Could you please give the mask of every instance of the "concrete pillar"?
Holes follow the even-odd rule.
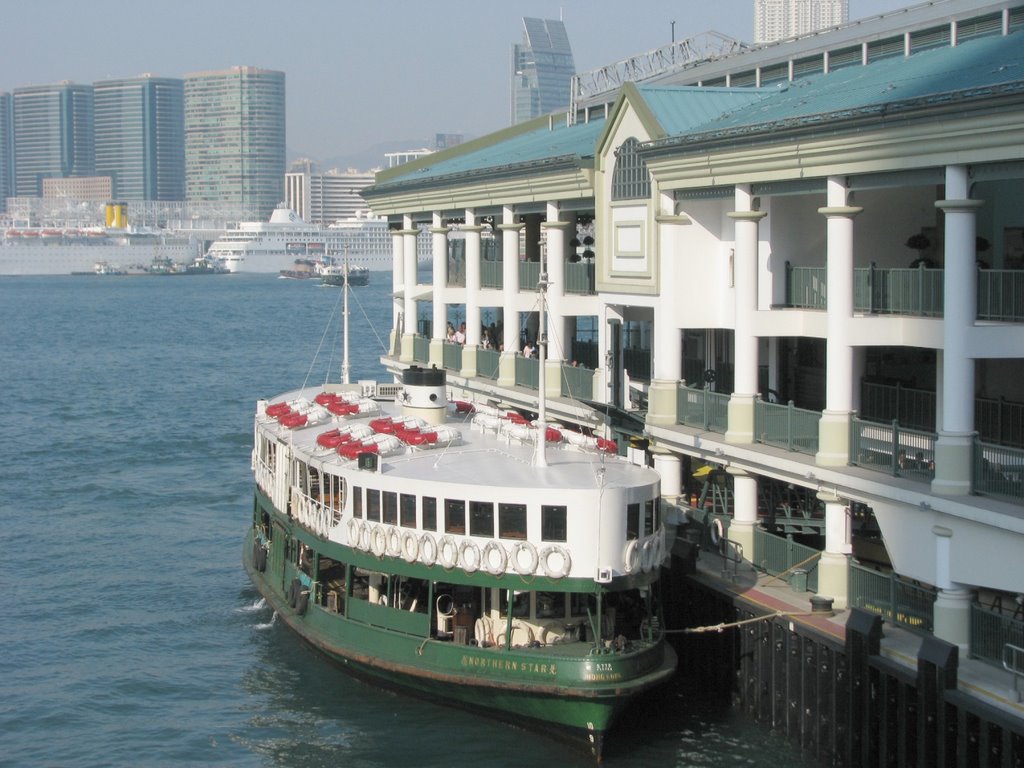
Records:
[[[962,652],[967,653],[970,639],[970,607],[973,597],[972,589],[951,580],[952,546],[953,531],[947,527],[936,525],[932,528],[935,544],[935,585],[940,589],[933,608],[933,634],[937,637],[959,647]]]
[[[735,223],[733,265],[734,263],[735,329],[735,374],[734,391],[730,399],[728,410],[728,428],[724,439],[730,443],[749,443],[753,441],[754,425],[754,405],[758,384],[758,339],[756,331],[758,252],[759,247],[758,224],[767,214],[754,209],[754,201],[749,185],[740,184],[735,187],[735,211],[726,213]]]
[[[819,448],[816,458],[816,464],[827,466],[845,466],[849,460],[849,435],[853,402],[854,380],[854,354],[849,339],[850,322],[853,315],[854,235],[853,218],[864,209],[847,205],[848,192],[844,177],[830,177],[827,181],[827,206],[817,210],[827,218],[827,323],[828,335],[826,345],[826,406],[819,423]]]
[[[404,289],[405,273],[403,229],[391,229],[392,245],[392,292],[394,297],[398,297]],[[404,321],[404,303],[395,298],[393,298],[393,317],[392,328],[389,341],[389,354],[394,354],[399,349]]]
[[[465,235],[465,253],[466,263],[465,268],[466,282],[465,286],[466,308],[466,340],[463,350],[461,375],[469,377],[476,376],[476,352],[479,347],[481,339],[480,272],[482,227],[477,225],[475,213],[472,209],[467,209],[465,213],[466,224],[461,228]]]
[[[499,360],[499,372],[497,383],[501,386],[512,386],[515,382],[515,359],[518,348],[518,297],[520,235],[525,225],[515,222],[515,215],[513,206],[504,206],[502,210],[502,223],[497,227],[502,233],[503,282],[502,296],[503,304],[503,329],[501,343],[503,347]]]
[[[564,308],[565,270],[568,251],[568,242],[571,238],[566,235],[570,225],[555,203],[547,203],[547,220],[541,224],[542,239],[546,240],[546,263],[548,278],[547,298],[548,360],[560,363],[566,359],[568,341],[565,337],[566,318]]]
[[[849,603],[848,560],[852,552],[852,539],[851,522],[848,508],[844,500],[832,493],[822,492],[817,496],[825,505],[825,549],[818,561],[818,595],[832,597],[834,609],[841,610],[847,608]]]
[[[758,503],[756,478],[741,469],[727,468],[733,479],[733,496],[734,502],[733,519],[730,525],[728,537],[742,546],[744,558],[749,561],[753,557],[754,549],[754,530],[757,525],[757,511]]]
[[[683,228],[693,223],[688,216],[675,214],[675,202],[671,195],[662,193],[660,200],[661,213],[656,217],[659,235],[658,246],[660,250],[661,298],[654,306],[653,341],[653,363],[652,380],[648,395],[648,423],[659,425],[673,425],[677,423],[678,388],[682,375],[682,357],[681,330],[674,321],[675,307],[673,302],[664,300],[666,296],[674,296],[686,290],[686,277],[677,271],[678,258],[674,256],[683,246],[682,239]]]
[[[935,203],[945,214],[944,247],[944,299],[942,377],[942,414],[938,420],[941,425],[935,450],[935,476],[932,482],[932,492],[945,495],[966,495],[970,493],[974,429],[973,413],[975,397],[974,380],[974,360],[971,355],[970,335],[977,316],[976,212],[984,201],[969,199],[967,169],[963,166],[949,166],[946,170],[946,199]]]
[[[403,254],[402,258],[403,264],[403,309],[404,321],[403,325],[400,360],[409,363],[414,362],[413,354],[417,315],[415,302],[417,273],[417,240],[419,231],[410,215],[404,215],[403,219],[402,242]]]
[[[681,457],[657,446],[652,446],[650,450],[654,460],[654,468],[661,475],[661,496],[667,500],[675,502],[682,493]]]
[[[432,330],[429,357],[429,364],[443,367],[443,346],[446,338],[447,322],[447,305],[444,300],[444,292],[447,285],[448,251],[448,227],[443,225],[443,219],[439,211],[435,211],[432,216],[432,225],[430,230],[432,238],[432,268],[433,282],[432,305]]]

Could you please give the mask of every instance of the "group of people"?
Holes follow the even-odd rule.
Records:
[[[492,349],[500,351],[504,351],[503,344],[499,341],[500,335],[500,331],[493,322],[490,326],[482,326],[481,331],[481,339],[480,346],[484,349]],[[457,330],[452,322],[448,322],[446,332],[446,340],[451,343],[462,345],[466,344],[466,326],[465,322],[461,322]]]

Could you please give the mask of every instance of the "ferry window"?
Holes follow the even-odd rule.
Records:
[[[361,518],[363,514],[362,503],[363,496],[361,487],[353,486],[352,490],[353,512],[353,516],[357,518]]]
[[[445,532],[450,533],[464,535],[466,531],[466,525],[465,502],[461,500],[455,500],[445,499]]]
[[[596,600],[593,594],[579,593],[572,593],[570,596],[570,608],[572,617],[586,617],[588,614],[588,609],[591,615],[596,615]]]
[[[530,611],[530,591],[515,592],[513,599],[512,613],[513,617],[522,618],[528,618]],[[507,617],[508,613],[508,590],[500,590],[499,610],[501,615]]]
[[[494,507],[493,503],[488,502],[470,501],[470,535],[490,538],[494,538]]]
[[[437,500],[433,497],[423,497],[422,502],[422,511],[423,521],[422,526],[424,530],[437,531]]]
[[[654,529],[657,530],[661,527],[661,517],[660,498],[655,498],[653,504],[654,502]]]
[[[527,536],[527,512],[525,504],[515,504],[503,503],[498,506],[499,519],[499,537],[505,539],[525,540]]]
[[[647,536],[654,532],[654,500],[646,500],[644,508],[644,535]]]
[[[543,505],[541,521],[542,527],[541,537],[543,541],[550,541],[563,542],[567,541],[567,508],[564,506],[557,506]]]
[[[397,493],[385,491],[383,494],[383,523],[391,525],[398,525],[398,502]]]
[[[400,523],[402,527],[416,528],[416,496],[409,494],[401,494],[400,501]]]
[[[626,540],[639,539],[640,511],[640,507],[639,503],[631,503],[627,505],[626,532]]]
[[[367,489],[366,494],[366,519],[375,522],[380,522],[380,491],[376,489]]]
[[[566,597],[565,593],[557,592],[538,592],[536,600],[536,618],[540,619],[545,618],[565,618],[566,614]]]

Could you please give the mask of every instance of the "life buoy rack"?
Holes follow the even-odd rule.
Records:
[[[387,548],[387,536],[383,527],[379,525],[373,527],[370,536],[370,548],[373,554],[379,558],[384,556]]]
[[[505,549],[499,542],[492,540],[484,547],[482,554],[482,566],[490,575],[501,575],[505,573],[508,562],[508,554]],[[495,554],[497,558],[495,561]]]
[[[390,556],[395,557],[402,555],[402,538],[401,533],[397,528],[389,527],[386,531],[386,542],[385,553]]]
[[[420,536],[418,545],[419,549],[419,556],[422,563],[428,567],[432,566],[437,562],[438,552],[438,547],[436,542],[430,533],[425,532]]]
[[[480,568],[481,562],[481,553],[477,543],[466,539],[459,548],[459,561],[462,568],[466,573],[474,573]]]
[[[447,570],[454,568],[458,561],[459,553],[459,547],[452,536],[445,535],[441,539],[438,546],[438,559],[441,565]]]
[[[640,567],[640,551],[638,539],[631,539],[626,545],[623,556],[624,562],[624,570],[626,574],[635,573]]]
[[[567,549],[559,545],[548,545],[540,554],[540,562],[546,576],[553,579],[561,579],[568,575],[571,569],[571,558]],[[559,556],[560,563],[557,567],[551,563],[552,556]]]
[[[406,562],[411,563],[415,562],[419,558],[420,550],[420,544],[415,534],[411,531],[404,531],[401,537],[401,549],[402,557]]]
[[[715,518],[712,522],[710,529],[710,535],[711,543],[717,547],[725,537],[724,527],[721,518]]]
[[[525,541],[520,541],[514,546],[511,557],[513,569],[520,575],[531,575],[535,573],[539,563],[539,556],[535,546],[531,542]],[[527,562],[524,567],[521,556],[524,551],[527,555]]]

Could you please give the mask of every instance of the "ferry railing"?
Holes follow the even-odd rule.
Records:
[[[525,358],[518,355],[515,359],[515,385],[533,389],[537,389],[539,385],[539,366],[537,358]]]
[[[795,588],[802,587],[801,591],[818,592],[818,577],[817,558],[821,553],[816,549],[794,541],[792,535],[780,536],[769,532],[759,526],[754,528],[753,547],[753,562],[757,568],[772,576],[781,576]]]
[[[818,427],[821,416],[820,412],[796,408],[792,401],[785,405],[766,402],[759,398],[755,402],[754,416],[755,420],[755,441],[768,445],[785,448],[790,451],[813,455],[817,453],[819,440]]]
[[[850,441],[850,464],[888,473],[894,476],[927,481],[934,479],[934,466],[936,433],[904,428],[895,421],[888,425],[866,421],[855,416],[851,418]]]
[[[937,594],[935,589],[906,581],[893,573],[882,573],[860,565],[851,560],[849,567],[849,598],[851,607],[857,607],[880,615],[890,622],[918,632],[932,632],[934,627],[934,604]]]
[[[827,269],[823,267],[794,267],[787,261],[785,266],[786,270],[785,303],[787,307],[807,309],[827,309]]]
[[[689,387],[683,380],[677,390],[677,423],[689,426],[699,427],[705,430],[724,434],[728,426],[728,404],[730,396],[726,394],[716,393],[704,388]]]
[[[291,505],[292,513],[298,522],[319,536],[327,538],[331,529],[341,519],[340,511],[302,492],[294,485],[291,490]]]
[[[500,353],[495,350],[480,348],[477,352],[477,375],[481,377],[496,380],[498,376]]]
[[[430,339],[426,337],[417,335],[413,340],[413,357],[414,361],[422,363],[429,363],[429,355]]]
[[[500,260],[495,261],[485,260],[480,262],[480,287],[484,289],[501,289],[503,286],[503,262]]]
[[[540,272],[540,266],[539,262],[525,261],[520,261],[518,265],[519,291],[536,291],[539,280]]]
[[[462,369],[462,345],[452,342],[445,341],[443,346],[442,363],[444,369],[458,371]]]
[[[275,475],[274,471],[270,466],[257,456],[253,456],[253,467],[255,480],[258,487],[268,496],[272,496],[275,483]]]
[[[595,295],[595,265],[591,259],[584,262],[567,262],[565,266],[565,293],[577,295]]]
[[[1024,270],[997,270],[979,269],[978,276],[977,319],[982,320],[1000,322],[1024,322]]]
[[[987,607],[976,601],[971,604],[970,615],[970,657],[986,661],[992,664],[1000,665],[1006,644],[1024,646],[1024,621],[1004,614],[997,609]]]
[[[974,466],[972,488],[973,492],[1004,497],[1020,503],[1024,501],[1024,449],[1015,448],[987,443],[975,438],[974,445]]]
[[[577,399],[584,399],[589,400],[593,399],[593,393],[594,371],[585,367],[568,365],[563,363],[561,367],[561,379],[560,392],[562,396]]]

